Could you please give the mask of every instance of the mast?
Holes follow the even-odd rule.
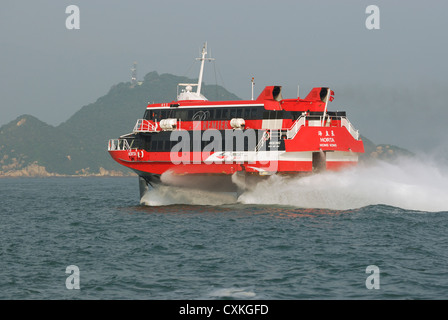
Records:
[[[201,65],[198,82],[197,89],[197,93],[199,96],[201,92],[203,73],[205,60],[211,61],[215,59],[211,58],[205,58],[205,57],[207,53],[207,42],[205,42],[203,47],[202,50],[201,58],[196,58],[196,60],[200,60],[201,61]]]
[[[251,90],[252,88],[251,93],[251,100],[254,100],[254,85],[255,85],[254,81],[254,77],[252,77],[251,82]]]
[[[325,122],[326,115],[327,111],[328,102],[330,98],[331,93],[331,89],[329,88],[327,88],[328,91],[327,92],[325,106],[324,110],[323,117],[322,121],[321,126],[324,126]]]

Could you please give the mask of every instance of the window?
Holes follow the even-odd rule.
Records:
[[[188,110],[177,110],[176,115],[176,117],[174,118],[181,119],[182,121],[186,121],[188,118]]]
[[[149,120],[153,120],[158,117],[158,111],[156,110],[157,111],[151,110],[146,110],[144,114],[143,119]]]
[[[250,119],[256,119],[257,117],[257,108],[251,108],[250,117]]]
[[[155,140],[151,141],[151,143],[150,147],[151,151],[156,151],[157,147],[157,141],[153,141]]]

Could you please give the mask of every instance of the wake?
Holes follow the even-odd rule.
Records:
[[[239,197],[238,201],[245,204],[268,204],[287,205],[308,208],[324,208],[342,210],[353,209],[371,205],[383,204],[411,210],[428,211],[448,211],[448,203],[446,199],[448,192],[448,176],[434,163],[424,163],[418,159],[404,158],[392,163],[379,161],[364,165],[360,164],[356,167],[338,172],[327,172],[300,178],[287,178],[279,176],[273,176],[250,189]]]
[[[236,193],[226,193],[214,192],[171,186],[160,186],[156,188],[148,190],[141,199],[140,203],[143,205],[152,206],[162,206],[179,204],[192,205],[220,205],[237,203],[237,198]]]
[[[199,205],[251,204],[264,205],[283,205],[304,208],[319,208],[339,210],[346,210],[381,204],[412,210],[436,212],[441,211],[448,211],[448,176],[445,168],[432,162],[424,161],[414,158],[402,158],[392,163],[377,161],[367,164],[360,164],[356,167],[337,172],[328,172],[302,177],[287,177],[275,175],[253,186],[245,185],[234,176],[234,183],[246,189],[239,197],[234,193],[225,193],[211,192],[177,187],[161,186],[146,193],[141,200],[141,204],[152,206],[159,206],[176,204]]]

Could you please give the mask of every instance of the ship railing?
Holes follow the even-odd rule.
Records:
[[[359,131],[355,129],[355,128],[347,118],[343,117],[341,119],[341,127],[346,127],[349,132],[353,137],[355,140],[359,140]]]
[[[145,119],[138,119],[136,124],[134,127],[133,131],[134,133],[139,132],[157,132],[157,124]]]
[[[303,115],[297,119],[289,129],[285,130],[281,129],[281,130],[278,129],[274,130],[268,129],[264,132],[255,149],[256,153],[257,152],[264,146],[265,142],[271,138],[271,135],[276,135],[276,137],[279,141],[281,138],[282,135],[283,137],[286,133],[286,139],[293,139],[302,126],[306,126],[306,117],[307,116]]]
[[[118,151],[127,150],[129,151],[131,149],[127,140],[125,139],[110,139],[108,145],[108,150],[111,151]]]
[[[266,129],[263,133],[261,138],[255,148],[255,152],[259,152],[267,141],[269,140],[269,147],[271,148],[275,148],[275,146],[279,144],[282,139],[286,138],[287,134],[287,130],[281,129]],[[262,151],[266,151],[265,147]]]
[[[287,132],[287,139],[293,139],[302,126],[318,127],[322,127],[329,126],[331,122],[327,115],[325,118],[321,116],[317,119],[307,121],[306,115],[302,115],[295,121],[291,127]],[[342,116],[340,119],[340,123],[338,126],[346,128],[353,137],[354,139],[359,140],[359,132],[351,123],[346,117]]]
[[[293,139],[302,126],[305,126],[306,124],[306,117],[305,115],[301,115],[287,131],[287,139]]]

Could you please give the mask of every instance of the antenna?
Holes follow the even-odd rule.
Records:
[[[205,57],[207,54],[207,42],[205,42],[203,47],[202,49],[201,58],[197,58],[195,59],[201,61],[201,65],[198,82],[197,89],[197,94],[199,95],[201,92],[202,83],[204,64],[205,60],[211,61],[216,59],[210,58],[205,58]]]
[[[199,74],[198,83],[191,84],[185,83],[179,83],[177,93],[178,94],[177,99],[180,100],[207,100],[201,93],[203,74],[204,68],[204,64],[205,60],[212,61],[216,59],[212,58],[206,58],[207,52],[207,42],[205,42],[202,49],[201,56],[195,59],[201,61],[201,65]],[[185,88],[179,94],[179,86],[185,86]],[[197,85],[197,91],[193,93],[192,89]]]
[[[132,72],[131,77],[131,85],[134,86],[137,84],[137,62],[135,62],[134,61],[133,66],[131,69]]]

